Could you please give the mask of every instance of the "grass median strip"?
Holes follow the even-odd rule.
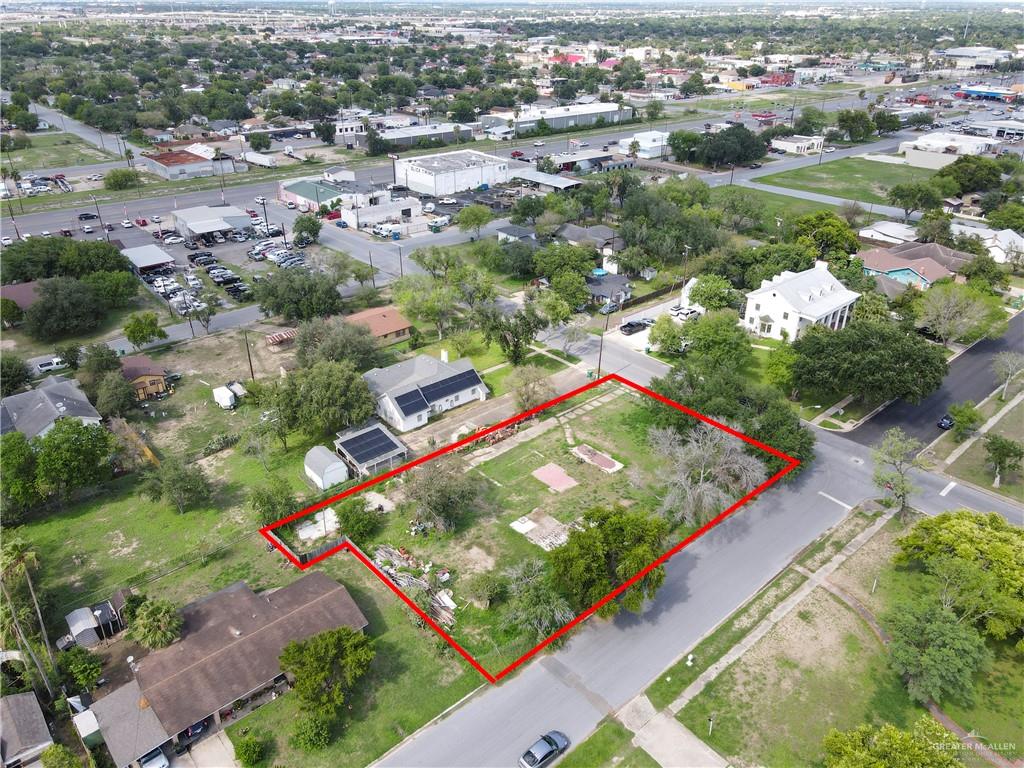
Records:
[[[667,670],[647,689],[646,694],[656,709],[663,709],[676,699],[692,682],[746,635],[806,580],[804,576],[793,570],[787,568],[747,603],[735,612],[692,650],[693,662],[689,667],[685,657]]]

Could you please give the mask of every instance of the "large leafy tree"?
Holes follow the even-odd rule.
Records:
[[[211,486],[200,464],[187,464],[175,457],[167,457],[154,469],[147,474],[143,482],[143,492],[154,501],[163,501],[173,506],[178,513],[182,514],[190,508],[209,500]]]
[[[987,462],[994,472],[993,487],[998,488],[1007,473],[1019,471],[1024,457],[1024,444],[1006,437],[995,434],[989,434],[984,437]]]
[[[948,731],[929,715],[924,714],[908,732],[888,723],[881,726],[863,725],[849,731],[830,730],[823,740],[825,768],[961,768],[962,763],[957,755],[961,745],[956,736]]]
[[[303,367],[308,367],[321,360],[336,362],[348,361],[360,370],[371,368],[379,364],[383,360],[379,343],[366,326],[322,318],[314,318],[299,325],[298,332],[295,343],[299,365]]]
[[[502,627],[517,632],[529,631],[535,641],[540,641],[573,619],[575,615],[571,605],[553,584],[550,572],[539,559],[520,561],[505,571],[509,600],[504,612]]]
[[[290,642],[283,650],[280,657],[281,670],[294,677],[294,689],[304,707],[309,713],[333,721],[339,717],[348,695],[368,670],[375,656],[374,642],[369,637],[349,627],[344,626],[319,633],[305,640]]]
[[[867,140],[876,129],[870,115],[865,110],[843,109],[838,112],[836,118],[836,126],[847,135],[851,141],[857,142]]]
[[[17,431],[12,431],[0,437],[0,503],[6,524],[10,525],[15,522],[27,511],[41,502],[42,498],[36,484],[36,453],[24,435]]]
[[[942,202],[942,196],[937,188],[933,184],[926,182],[907,182],[894,185],[887,191],[887,201],[893,205],[903,209],[904,213],[904,220],[909,219],[910,214],[919,210],[931,210],[939,208]]]
[[[973,701],[973,678],[992,658],[980,634],[971,624],[959,621],[954,612],[942,608],[933,601],[924,600],[899,606],[884,619],[892,637],[889,649],[891,666],[906,679],[908,692],[913,699],[923,703],[933,700],[939,704],[948,697],[969,706]]]
[[[73,334],[81,334],[95,329],[99,324],[106,310],[92,287],[76,279],[64,277],[58,277],[40,281],[38,289],[38,300],[26,311],[24,327],[27,333],[35,339],[51,341]]]
[[[830,394],[852,394],[864,401],[884,401],[900,397],[915,404],[939,387],[948,368],[940,348],[890,322],[867,322],[855,321],[842,330],[832,331],[820,326],[812,326],[793,343],[793,350],[798,354],[793,366],[794,382],[799,390]]]
[[[318,361],[308,368],[297,371],[290,375],[298,405],[298,424],[310,434],[330,434],[364,422],[374,414],[375,401],[365,381],[351,362]]]
[[[4,397],[13,394],[30,382],[31,376],[28,366],[22,358],[6,351],[0,359],[0,396]]]
[[[279,270],[270,277],[258,282],[254,289],[254,296],[263,311],[275,315],[281,315],[286,322],[291,322],[338,314],[342,308],[342,300],[334,281],[330,276],[322,274],[313,274],[300,270]]]
[[[485,340],[489,343],[496,342],[511,364],[518,367],[524,363],[531,350],[531,346],[538,331],[547,326],[547,320],[537,312],[533,305],[528,305],[509,315],[498,314],[490,318],[483,328]]]
[[[111,371],[106,373],[101,380],[97,391],[96,408],[104,417],[120,416],[129,411],[137,402],[135,390],[132,384],[124,378],[119,371]]]
[[[471,204],[461,209],[456,215],[455,221],[461,231],[466,232],[473,232],[476,238],[480,237],[481,229],[489,223],[493,217],[491,211],[487,206],[480,204]]]
[[[149,343],[158,339],[167,339],[167,333],[159,325],[159,320],[156,312],[145,312],[132,315],[125,324],[123,331],[126,338],[137,351]]]
[[[834,212],[825,210],[799,217],[794,223],[793,233],[798,243],[814,250],[821,258],[830,259],[837,255],[854,254],[860,248],[856,233],[851,226]]]
[[[930,287],[922,297],[917,317],[917,325],[930,331],[940,338],[945,346],[954,340],[972,341],[985,336],[997,337],[1006,329],[1007,316],[1002,307],[1001,299],[973,286],[947,282],[943,282]]]
[[[435,279],[427,275],[408,275],[396,281],[393,285],[393,295],[404,313],[412,319],[433,324],[437,330],[439,339],[443,338],[445,334],[458,314],[458,294],[455,287],[441,280]]]
[[[725,309],[735,301],[735,293],[732,287],[726,279],[716,274],[705,274],[700,276],[690,290],[689,295],[690,300],[710,311]]]
[[[585,528],[570,533],[567,543],[553,552],[551,558],[554,582],[578,611],[588,608],[611,591],[632,579],[662,554],[667,528],[664,520],[639,510],[629,510],[619,507],[612,508],[594,507],[584,514]],[[664,568],[660,566],[651,570],[617,596],[598,609],[598,615],[613,616],[623,607],[632,612],[639,612],[644,601],[653,597],[665,580]]]
[[[996,513],[982,514],[964,508],[919,520],[907,534],[897,540],[899,551],[894,560],[899,564],[912,564],[923,569],[934,578],[934,591],[944,607],[955,611],[962,619],[978,624],[986,634],[996,639],[1016,638],[1019,649],[1024,647],[1024,532]]]
[[[320,219],[311,214],[302,214],[297,217],[293,224],[293,235],[298,236],[303,235],[313,242],[317,242],[323,225]]]
[[[713,369],[724,367],[743,369],[750,363],[753,357],[749,339],[739,323],[739,317],[735,310],[723,309],[717,311],[709,312],[697,320],[683,325],[683,335],[691,344],[689,353],[702,368]]]
[[[86,425],[75,419],[61,419],[44,435],[33,439],[33,445],[36,450],[36,485],[42,493],[55,495],[59,499],[64,499],[73,491],[79,488],[95,485],[110,478],[112,472],[111,461],[115,448],[115,440],[112,434],[99,425]]]

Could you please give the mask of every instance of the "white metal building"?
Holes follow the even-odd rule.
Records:
[[[494,127],[508,127],[510,123],[517,134],[536,130],[541,120],[552,130],[562,130],[575,127],[596,125],[600,119],[607,125],[633,119],[633,108],[627,105],[621,107],[613,102],[597,102],[589,104],[575,104],[563,106],[539,107],[535,106],[521,107],[517,117],[512,110],[480,115],[481,126],[485,130]]]
[[[242,210],[233,206],[198,206],[189,208],[172,211],[173,227],[181,236],[191,239],[197,236],[221,232],[229,232],[235,229],[243,229],[250,226],[251,218]]]
[[[901,143],[898,150],[905,158],[907,164],[915,167],[933,169],[937,170],[956,161],[958,157],[968,155],[982,155],[993,151],[1002,142],[991,138],[943,132],[936,132],[923,135]]]
[[[472,150],[460,150],[445,153],[395,160],[395,183],[404,185],[414,192],[436,196],[448,195],[477,188],[483,185],[491,186],[509,182],[509,159]]]
[[[347,480],[349,476],[348,467],[342,459],[327,447],[320,445],[316,445],[305,454],[304,465],[305,475],[317,489],[324,491]]]
[[[815,154],[821,152],[823,148],[824,139],[820,136],[791,135],[786,137],[780,137],[772,139],[771,144],[774,149],[782,150],[788,153],[799,154]]]
[[[643,159],[660,159],[669,153],[670,149],[668,142],[669,133],[660,131],[652,130],[634,134],[631,138],[624,138],[619,141],[619,152],[624,155],[630,155],[632,146],[635,141],[638,146],[636,157]]]

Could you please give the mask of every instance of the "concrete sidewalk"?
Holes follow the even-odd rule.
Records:
[[[721,756],[672,716],[664,712],[656,712],[647,697],[641,694],[632,700],[616,714],[616,718],[636,735],[631,743],[647,752],[662,768],[724,768],[730,763]]]

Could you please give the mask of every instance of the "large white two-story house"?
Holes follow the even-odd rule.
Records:
[[[784,271],[769,280],[763,280],[761,287],[746,294],[747,301],[743,324],[748,331],[762,337],[795,340],[808,325],[820,324],[836,330],[846,327],[852,316],[853,306],[861,294],[848,289],[828,271],[828,263],[819,260],[813,268],[800,272]]]

